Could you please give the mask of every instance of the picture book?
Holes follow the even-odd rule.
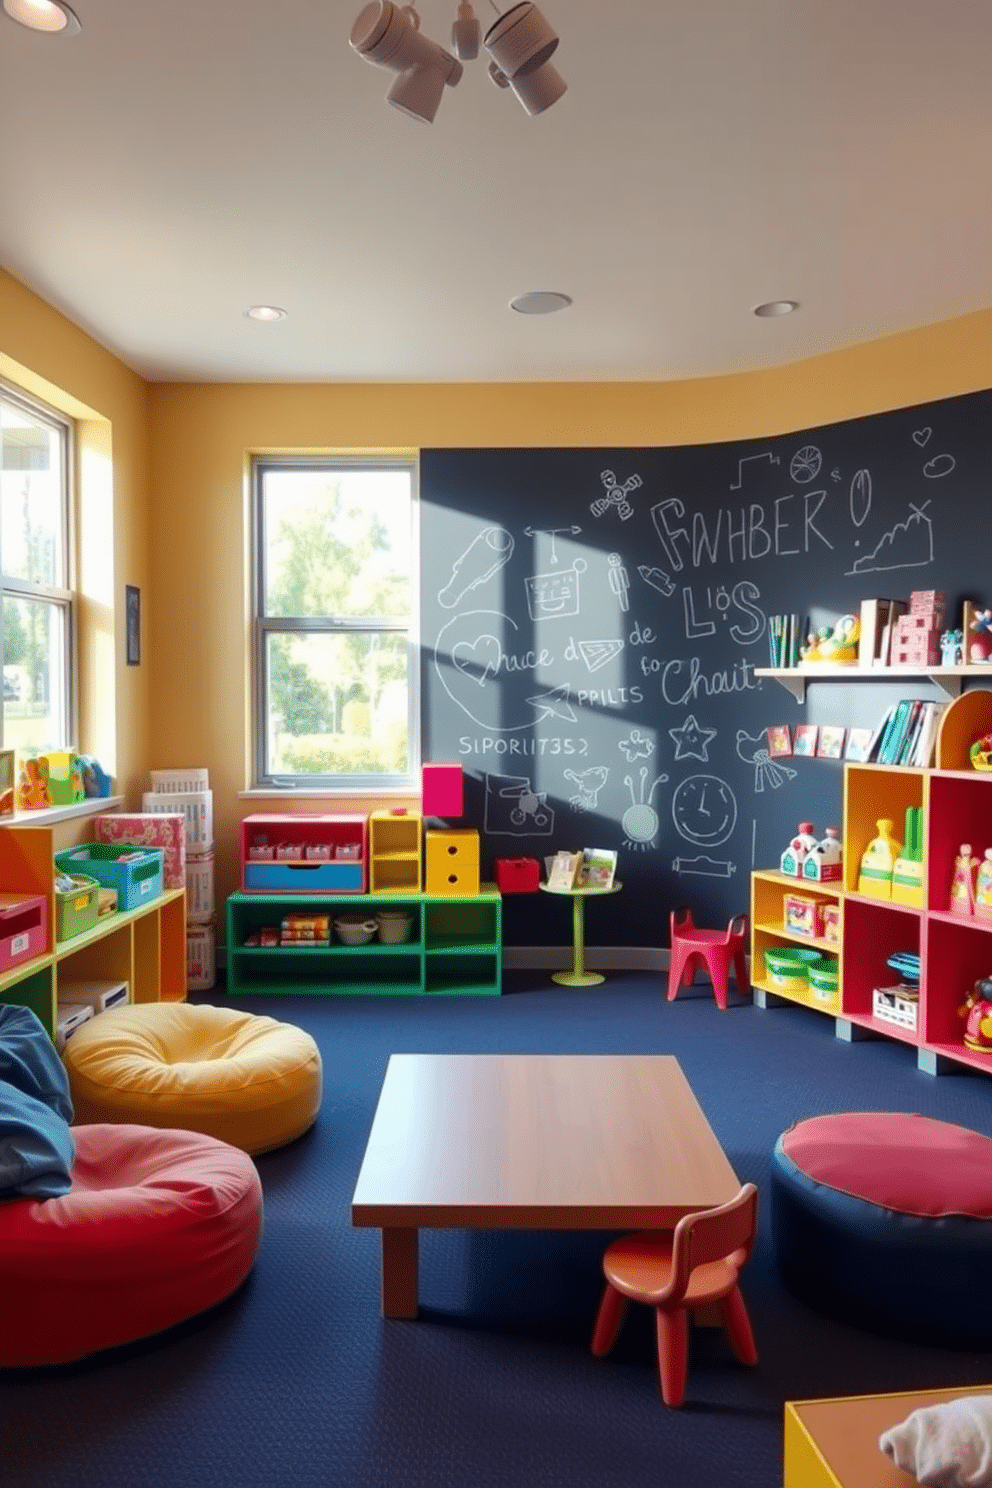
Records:
[[[873,728],[859,727],[851,727],[848,732],[844,757],[848,760],[856,762],[868,762],[870,747],[874,733]]]
[[[790,728],[786,725],[776,725],[768,728],[767,733],[769,744],[769,752],[772,757],[791,755],[793,751]]]
[[[796,726],[793,747],[793,753],[798,756],[812,756],[816,754],[819,729],[817,725],[809,724],[801,724]]]
[[[820,726],[817,748],[818,756],[837,760],[842,759],[846,732],[846,728],[842,726]]]
[[[583,860],[581,852],[559,851],[552,857],[548,871],[548,886],[553,889],[568,890],[575,886]]]
[[[579,881],[580,885],[587,887],[609,888],[613,885],[617,863],[617,853],[611,850],[586,848],[583,852]]]

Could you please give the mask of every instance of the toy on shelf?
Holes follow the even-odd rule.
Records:
[[[969,760],[972,768],[981,771],[992,771],[992,733],[986,733],[972,743],[969,749]]]
[[[824,906],[819,900],[805,895],[788,893],[783,896],[783,922],[785,931],[814,938],[822,938],[824,930]]]
[[[981,978],[975,982],[964,1003],[958,1010],[958,1015],[966,1020],[966,1024],[963,1039],[966,1046],[976,1052],[985,1054],[992,1053],[992,978]]]
[[[800,650],[801,659],[806,662],[818,661],[834,663],[857,662],[860,631],[860,618],[848,613],[839,618],[833,627],[828,625],[822,626],[808,636],[806,646]]]
[[[951,913],[969,916],[973,914],[977,875],[980,865],[980,860],[972,855],[971,844],[965,843],[960,846],[959,855],[955,858],[950,891],[949,909]]]
[[[102,767],[95,757],[88,755],[80,755],[80,759],[85,797],[106,798],[110,796],[112,787],[112,778]]]
[[[791,877],[802,877],[804,865],[808,856],[818,847],[812,822],[799,822],[797,834],[791,840],[780,861],[781,872]]]
[[[992,848],[986,848],[983,860],[979,866],[976,878],[974,904],[974,915],[979,918],[992,919]]]
[[[978,664],[984,664],[992,661],[992,609],[971,610],[968,627],[968,662]]]
[[[895,863],[903,854],[903,845],[892,836],[893,820],[887,818],[877,819],[878,835],[869,843],[862,855],[857,887],[858,892],[869,897],[891,900],[893,875]]]
[[[963,632],[960,628],[955,630],[945,630],[940,637],[940,660],[942,666],[955,666],[963,663]]]
[[[908,613],[898,616],[894,622],[890,645],[890,662],[897,665],[930,666],[936,665],[940,659],[941,643],[940,631],[944,621],[946,594],[937,590],[921,590],[911,592]]]
[[[16,805],[19,810],[43,809],[52,805],[46,772],[43,767],[43,757],[30,756],[21,759],[18,764],[18,774],[16,792]]]
[[[896,860],[893,867],[891,899],[895,902],[921,907],[924,901],[922,847],[922,807],[908,806],[905,813],[905,842],[902,853]]]
[[[816,842],[803,861],[802,873],[803,879],[819,882],[829,882],[839,880],[842,872],[842,849],[840,837],[840,829],[836,827],[826,827],[824,839]]]

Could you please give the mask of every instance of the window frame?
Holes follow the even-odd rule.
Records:
[[[253,660],[252,693],[253,736],[251,753],[253,789],[287,791],[299,795],[390,796],[420,789],[420,743],[419,462],[415,453],[400,455],[302,455],[289,453],[252,455],[250,475],[251,507]],[[269,470],[318,472],[402,470],[410,475],[410,544],[409,617],[357,617],[270,616],[263,614],[263,597],[266,592],[263,509],[264,476]],[[268,638],[275,634],[383,634],[406,634],[408,770],[405,774],[292,775],[268,770]]]
[[[52,605],[62,616],[63,663],[61,683],[65,702],[65,738],[51,744],[52,748],[79,748],[78,648],[79,598],[75,539],[76,483],[76,425],[69,416],[0,377],[0,400],[53,430],[59,439],[61,458],[62,577],[65,585],[31,582],[5,573],[0,540],[0,602],[9,595],[13,600],[26,600]],[[0,747],[11,747],[5,744],[4,712],[0,707]],[[5,662],[3,632],[0,626],[0,673]]]

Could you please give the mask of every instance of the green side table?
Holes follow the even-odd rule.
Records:
[[[565,897],[571,897],[573,902],[573,965],[572,970],[552,973],[552,981],[567,986],[589,986],[601,983],[606,979],[602,974],[584,970],[584,906],[587,898],[610,895],[619,892],[622,886],[621,882],[615,882],[610,887],[592,886],[577,886],[569,888],[552,887],[546,882],[539,885],[543,891]]]

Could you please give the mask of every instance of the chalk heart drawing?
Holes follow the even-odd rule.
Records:
[[[531,701],[519,699],[515,689],[511,700],[505,687],[494,685],[493,667],[507,651],[512,652],[519,641],[519,626],[508,615],[491,610],[475,610],[456,614],[441,627],[433,647],[433,664],[438,680],[451,700],[472,722],[488,733],[510,734],[524,732],[551,710],[538,696]]]
[[[452,649],[452,660],[457,669],[482,688],[490,678],[498,675],[502,654],[500,643],[494,636],[484,635],[473,643],[458,641]]]
[[[912,433],[912,439],[921,448],[927,444],[932,435],[932,428],[928,427],[924,427]]]

